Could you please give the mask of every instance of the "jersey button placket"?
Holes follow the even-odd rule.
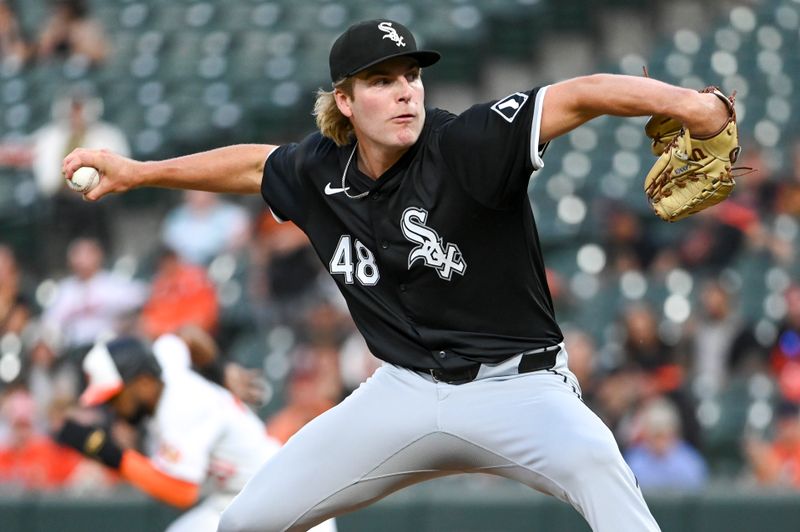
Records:
[[[389,248],[389,242],[386,240],[382,240],[380,244],[381,248],[385,250]]]

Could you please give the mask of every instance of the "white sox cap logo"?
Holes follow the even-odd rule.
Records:
[[[403,213],[401,223],[402,232],[406,239],[419,245],[410,252],[408,260],[409,270],[415,261],[422,260],[425,265],[435,269],[440,278],[450,281],[454,272],[463,276],[467,266],[457,245],[450,243],[445,246],[442,239],[435,230],[424,225],[428,216],[428,212],[422,208],[409,207]]]
[[[393,27],[391,22],[381,22],[377,27],[383,32],[387,34],[383,36],[383,39],[389,39],[396,43],[398,47],[402,46],[405,47],[406,45],[402,36],[400,36],[395,28]]]

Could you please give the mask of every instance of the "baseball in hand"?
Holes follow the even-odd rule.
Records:
[[[90,191],[98,185],[100,180],[100,176],[97,170],[92,167],[80,167],[72,175],[71,179],[67,179],[67,185],[73,190],[84,194]]]

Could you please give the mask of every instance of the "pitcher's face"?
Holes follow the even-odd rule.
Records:
[[[424,88],[420,75],[420,69],[416,61],[407,57],[399,57],[382,62],[354,76],[352,96],[340,93],[337,99],[340,109],[352,122],[356,136],[361,144],[371,144],[389,149],[406,149],[412,146],[418,139],[424,124],[425,117],[424,100]]]

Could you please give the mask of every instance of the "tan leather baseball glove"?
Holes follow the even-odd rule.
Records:
[[[645,132],[652,141],[652,151],[659,158],[646,176],[644,189],[651,206],[659,217],[667,221],[674,222],[718,203],[729,196],[736,184],[731,170],[738,157],[740,150],[734,105],[734,96],[726,97],[717,87],[708,87],[701,92],[713,93],[726,103],[729,110],[729,118],[725,125],[715,134],[703,137],[695,137],[675,119],[660,115],[653,116],[645,126]]]

